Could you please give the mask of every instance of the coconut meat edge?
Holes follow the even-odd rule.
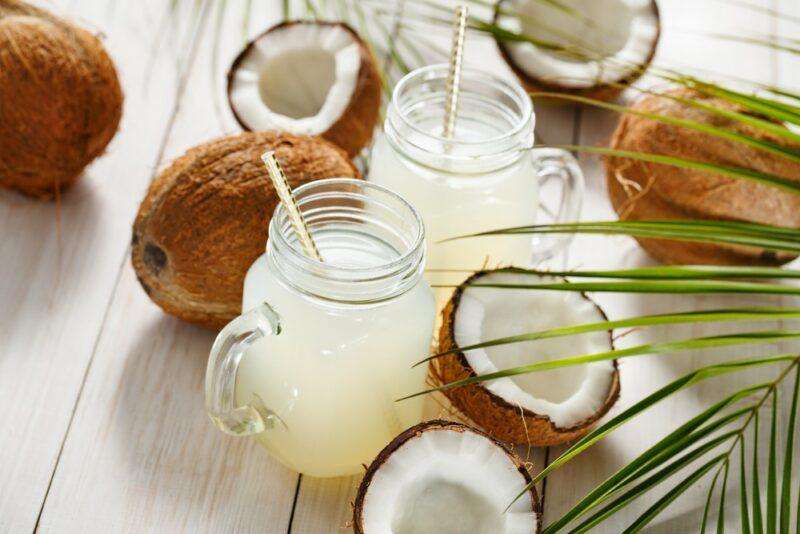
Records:
[[[529,42],[505,43],[513,62],[526,73],[543,82],[569,88],[586,88],[605,83],[620,81],[645,64],[657,40],[659,23],[650,0],[590,0],[590,2],[572,0],[566,3],[587,20],[581,27],[579,38],[585,38],[591,41],[586,45],[594,51],[607,45],[615,50],[599,50],[601,57],[583,60],[540,48]],[[525,29],[524,19],[535,21],[544,19],[543,32],[550,37],[541,40],[563,44],[570,41],[551,28],[562,30],[566,27],[578,25],[580,21],[569,18],[579,16],[565,13],[536,0],[511,0],[508,4],[508,10],[522,16],[501,15],[498,19],[499,26],[515,32],[532,33]],[[608,41],[608,35],[626,37],[623,44]]]
[[[497,338],[566,326],[603,321],[604,317],[595,304],[577,292],[469,287],[462,293],[456,312],[454,328],[456,345],[466,346]],[[483,382],[482,386],[511,405],[524,408],[536,414],[547,416],[557,428],[570,428],[595,414],[606,401],[613,380],[614,366],[612,361],[606,360],[583,365],[555,369]],[[611,347],[608,330],[576,335],[535,340],[470,350],[463,352],[467,362],[478,376],[525,364],[577,355],[608,351]],[[477,283],[531,283],[531,276],[509,273],[494,273],[483,276]],[[539,278],[536,282],[552,280]]]
[[[387,457],[385,461],[374,474],[365,496],[362,513],[363,531],[369,533],[418,534],[452,534],[464,532],[475,534],[529,534],[537,530],[538,517],[532,506],[530,497],[525,495],[516,500],[506,513],[505,508],[525,489],[526,480],[504,450],[489,438],[472,432],[461,432],[449,429],[437,429],[425,431],[409,439]]]
[[[326,132],[344,113],[354,94],[361,65],[360,45],[346,29],[336,26],[298,23],[285,26],[269,32],[254,42],[234,72],[230,90],[230,101],[238,116],[253,130],[281,130],[296,134],[317,135]],[[270,104],[281,111],[270,109]]]

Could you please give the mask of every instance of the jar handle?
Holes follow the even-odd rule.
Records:
[[[539,182],[540,191],[544,183],[554,178],[562,182],[562,192],[560,205],[553,222],[557,223],[576,222],[580,216],[583,200],[585,185],[583,173],[577,161],[572,154],[565,150],[553,148],[532,148],[531,153]],[[537,236],[531,260],[534,264],[551,258],[565,248],[572,238],[572,234],[549,234]]]
[[[211,350],[206,373],[205,388],[205,402],[208,415],[218,428],[229,434],[241,436],[259,433],[273,426],[276,416],[261,403],[260,398],[255,398],[250,404],[236,405],[235,390],[238,367],[242,357],[248,348],[258,340],[266,336],[278,335],[281,329],[279,316],[267,303],[263,303],[239,316],[226,325],[216,338]]]

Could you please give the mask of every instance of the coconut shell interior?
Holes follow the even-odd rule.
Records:
[[[618,157],[605,157],[608,190],[612,204],[621,219],[708,219],[752,222],[800,229],[800,196],[754,182],[714,174]],[[800,180],[800,163],[773,155],[741,143],[722,139],[690,129],[666,124],[649,118],[627,114],[622,116],[612,139],[611,148],[665,155],[760,171],[793,180]],[[668,263],[741,264],[775,265],[791,261],[791,255],[754,248],[647,239],[638,239],[643,247],[657,259]],[[788,145],[785,140],[756,128],[685,104],[675,99],[693,99],[710,106],[742,112],[740,108],[719,99],[683,88],[666,92],[666,96],[649,96],[633,106],[634,110],[700,122],[800,150],[800,145]]]
[[[359,173],[342,149],[318,137],[298,136],[268,132],[251,132],[222,138],[194,147],[175,161],[155,179],[140,207],[133,229],[132,262],[140,282],[151,299],[168,313],[206,328],[219,329],[241,312],[243,280],[249,267],[265,250],[269,221],[279,201],[260,156],[265,151],[274,150],[293,188],[315,179],[335,177],[360,177]]]
[[[548,446],[570,442],[586,434],[594,423],[606,414],[615,403],[620,393],[620,378],[616,361],[614,361],[614,372],[607,396],[599,409],[590,416],[567,428],[559,428],[545,415],[537,414],[521,406],[513,405],[479,384],[475,384],[443,390],[442,392],[458,410],[496,439],[515,444],[537,446]],[[476,376],[462,351],[457,352],[432,360],[430,364],[430,375],[435,385],[442,385]],[[468,284],[473,283],[492,271],[484,271],[476,273],[459,286],[442,312],[442,324],[440,328],[438,352],[443,352],[457,349],[455,333],[455,317],[463,294]],[[609,343],[613,349],[613,342],[609,331]],[[598,307],[604,318],[602,310]]]
[[[78,179],[86,166],[103,151],[116,132],[121,117],[123,97],[115,67],[99,39],[88,32],[45,11],[15,0],[0,0],[0,185],[37,198],[51,198]]]
[[[272,32],[291,26],[301,24],[310,24],[340,27],[350,33],[358,45],[361,58],[357,81],[350,102],[340,117],[324,132],[319,135],[344,149],[350,157],[354,157],[370,144],[379,115],[381,102],[381,80],[376,61],[369,48],[355,31],[344,23],[320,21],[287,21],[274,26],[248,43],[232,64],[228,74],[228,86],[229,105],[234,75],[238,66],[250,53],[255,46]],[[248,124],[247,117],[240,115],[231,103],[232,113],[242,128],[248,131],[253,129]]]
[[[425,432],[445,429],[457,432],[472,432],[485,437],[493,442],[506,453],[509,459],[514,465],[528,484],[532,483],[532,478],[519,457],[506,445],[485,432],[458,422],[439,420],[430,420],[414,426],[401,433],[382,450],[368,468],[359,486],[354,504],[353,529],[356,534],[374,534],[365,531],[363,525],[363,509],[366,496],[375,475],[395,451],[410,440],[417,438]],[[539,517],[537,534],[541,531],[541,508],[535,487],[531,486],[527,496],[531,502],[531,508],[536,511]]]

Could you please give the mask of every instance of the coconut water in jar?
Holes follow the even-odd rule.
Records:
[[[580,209],[583,181],[579,166],[568,152],[551,149],[533,149],[534,115],[530,98],[520,86],[483,71],[465,68],[461,75],[459,107],[454,134],[450,139],[442,135],[445,108],[448,65],[434,65],[413,71],[401,80],[395,88],[384,126],[384,133],[374,144],[368,181],[386,186],[407,199],[423,217],[426,227],[428,254],[426,276],[433,286],[452,286],[461,283],[472,271],[508,265],[525,266],[553,255],[565,242],[564,238],[536,239],[530,235],[488,236],[441,242],[449,238],[500,229],[536,225],[540,185],[546,180],[557,179],[563,182],[563,195],[558,220],[575,220]],[[443,307],[452,292],[452,287],[434,287],[439,309]]]
[[[252,434],[278,460],[295,470],[313,476],[337,476],[359,473],[396,434],[422,420],[422,396],[397,403],[396,399],[425,390],[426,366],[413,367],[429,350],[435,314],[434,298],[422,275],[424,263],[424,234],[422,221],[404,200],[384,188],[358,180],[338,179],[312,182],[295,190],[297,199],[324,262],[305,257],[282,207],[278,208],[271,222],[266,253],[251,266],[244,283],[243,310],[250,310],[223,330],[212,351],[207,378],[207,410],[219,427],[232,434]]]

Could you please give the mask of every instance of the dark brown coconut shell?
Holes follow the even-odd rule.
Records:
[[[0,185],[37,198],[51,198],[77,180],[86,166],[103,151],[116,132],[121,117],[123,98],[115,67],[98,39],[88,32],[45,11],[16,0],[0,0]]]
[[[279,201],[260,157],[266,150],[275,150],[292,188],[316,179],[334,177],[359,177],[359,173],[342,149],[318,137],[296,136],[272,132],[251,132],[222,138],[194,147],[175,161],[155,179],[141,205],[133,227],[132,262],[140,282],[152,300],[170,314],[203,327],[219,329],[241,312],[243,280],[249,267],[265,250],[269,221]]]
[[[342,115],[331,126],[327,131],[320,134],[320,136],[334,143],[345,150],[350,157],[354,157],[370,144],[379,115],[381,100],[381,80],[376,61],[369,48],[355,31],[346,24],[339,22],[315,21],[285,21],[269,29],[246,45],[231,65],[228,74],[227,92],[230,107],[234,116],[243,129],[247,131],[254,130],[247,124],[247,118],[239,115],[230,100],[234,74],[239,65],[251,51],[258,41],[276,30],[290,26],[303,24],[333,26],[339,26],[351,34],[359,46],[361,57],[361,64],[355,89],[350,102]]]
[[[620,392],[620,378],[616,360],[614,362],[614,374],[607,396],[600,409],[591,416],[567,428],[559,428],[547,417],[510,403],[479,384],[447,389],[442,391],[457,409],[495,438],[510,443],[537,446],[547,446],[565,443],[576,439],[587,433],[593,424],[608,412],[618,399]],[[455,317],[463,293],[468,285],[494,271],[480,271],[471,276],[458,287],[442,312],[438,351],[443,352],[458,349],[455,339]],[[431,361],[430,372],[435,384],[441,385],[476,376],[462,351],[458,351]],[[609,343],[613,349],[613,341],[609,331]],[[605,319],[605,314],[601,308],[595,305]]]
[[[646,71],[653,59],[660,39],[661,29],[660,13],[656,1],[651,0],[652,9],[657,20],[657,33],[652,47],[646,60],[638,70],[612,84],[604,83],[585,88],[572,88],[563,86],[537,78],[534,74],[527,72],[515,64],[506,44],[503,40],[495,37],[495,41],[502,57],[514,73],[524,88],[529,92],[553,92],[583,97],[603,101],[609,101],[613,100]],[[507,0],[500,0],[495,6],[494,22],[497,23]]]
[[[420,437],[425,431],[450,430],[463,433],[472,432],[485,437],[495,443],[504,451],[522,475],[528,484],[532,483],[532,478],[519,457],[506,445],[481,430],[456,422],[441,420],[431,420],[414,426],[401,433],[382,450],[368,468],[359,486],[354,505],[353,529],[356,534],[374,534],[365,532],[363,528],[363,509],[365,499],[373,478],[375,474],[395,451],[412,439]],[[538,526],[537,533],[541,531],[542,518],[540,504],[535,487],[531,486],[528,492],[531,501],[532,509],[536,511],[538,519]]]
[[[800,196],[758,183],[710,173],[617,157],[605,157],[609,197],[621,219],[706,219],[753,222],[800,229]],[[610,146],[615,149],[666,155],[727,166],[746,168],[800,181],[800,163],[733,141],[729,141],[690,129],[666,124],[649,118],[626,114],[621,117]],[[673,98],[692,99],[714,107],[743,112],[740,108],[726,101],[683,88],[664,92],[668,97],[651,95],[632,106],[635,110],[704,123],[800,150],[800,145],[790,145],[782,138],[748,125],[689,106]],[[791,260],[792,256],[754,248],[646,239],[638,239],[643,247],[655,258],[668,263],[741,264],[780,264]]]

